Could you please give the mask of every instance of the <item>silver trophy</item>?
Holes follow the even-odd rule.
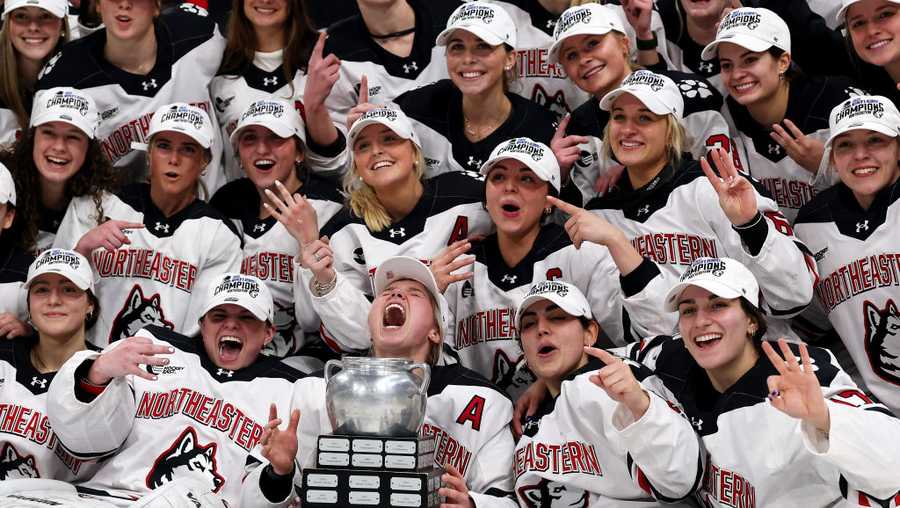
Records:
[[[437,494],[442,470],[434,464],[434,438],[418,436],[424,420],[431,369],[428,365],[403,359],[387,359],[363,357],[348,357],[341,360],[331,360],[325,365],[326,405],[334,433],[319,436],[317,446],[317,467],[305,469],[302,476],[303,508],[344,506],[409,507],[436,507],[441,502]]]

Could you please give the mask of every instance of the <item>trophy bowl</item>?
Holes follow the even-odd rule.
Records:
[[[326,408],[335,434],[404,437],[416,436],[424,420],[428,387],[430,379],[430,368],[427,364],[419,363],[404,359],[360,357],[346,357],[341,360],[331,360],[326,363],[324,372],[326,383]]]

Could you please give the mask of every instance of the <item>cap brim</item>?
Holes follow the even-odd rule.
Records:
[[[51,112],[46,112],[35,117],[34,116],[30,122],[30,127],[36,127],[50,122],[57,121],[62,122],[76,127],[91,139],[94,139],[94,133],[90,132],[89,126],[81,123],[75,120],[69,120],[61,118]]]
[[[559,63],[558,54],[564,41],[568,38],[579,35],[603,35],[615,30],[613,27],[582,26],[567,33],[562,37],[554,42],[551,46],[548,52],[548,63],[555,64]]]
[[[2,14],[0,16],[0,20],[5,20],[9,12],[22,7],[37,7],[49,13],[57,18],[64,18],[67,13],[67,8],[59,9],[50,8],[50,6],[44,5],[36,5],[25,2],[16,2],[11,5],[5,5]]]
[[[400,256],[389,259],[380,264],[376,270],[374,282],[374,288],[376,296],[382,292],[391,282],[398,280],[413,280],[422,283],[431,294],[436,298],[441,295],[434,277],[430,269],[421,262],[411,257]]]
[[[761,52],[767,50],[775,44],[762,40],[758,38],[739,33],[733,34],[726,34],[725,37],[717,38],[703,49],[701,56],[701,60],[714,60],[717,56],[718,45],[722,43],[732,43],[747,49],[753,52]]]
[[[605,95],[600,102],[600,108],[606,111],[611,111],[614,102],[623,94],[629,94],[635,97],[649,109],[653,114],[662,115],[673,114],[669,106],[660,100],[656,95],[651,92],[644,90],[617,89]]]
[[[248,121],[248,122],[240,125],[233,131],[229,138],[229,142],[233,145],[237,144],[239,134],[242,130],[250,126],[260,126],[268,129],[281,138],[298,137],[305,147],[305,141],[304,137],[295,132],[286,125],[275,123],[269,124],[259,121]]]
[[[510,159],[519,161],[532,171],[535,175],[543,181],[548,182],[557,192],[560,190],[558,184],[551,180],[552,175],[547,175],[543,169],[530,156],[520,153],[511,152],[505,153],[498,157],[489,160],[481,166],[479,172],[482,176],[486,176],[495,165],[501,161]]]
[[[592,317],[589,313],[585,313],[576,308],[573,308],[565,298],[561,297],[554,292],[545,293],[530,295],[523,299],[517,308],[516,317],[516,326],[521,334],[521,318],[525,311],[533,304],[541,300],[548,300],[555,304],[565,312],[570,315],[577,317]]]
[[[678,307],[678,299],[683,290],[690,286],[694,286],[702,288],[721,298],[731,299],[745,296],[739,291],[716,280],[701,279],[681,282],[670,289],[666,295],[664,302],[665,310],[669,312],[677,311]]]
[[[26,282],[24,286],[26,290],[41,276],[48,273],[57,274],[64,277],[73,283],[75,286],[84,291],[92,288],[92,281],[86,280],[76,274],[68,273],[63,270],[59,270],[51,267],[49,268],[43,268],[32,274],[30,278]]]
[[[900,136],[900,132],[896,129],[892,129],[888,126],[877,122],[860,122],[847,125],[846,127],[838,131],[834,131],[825,143],[825,148],[830,149],[833,142],[837,137],[853,130],[868,130],[875,131],[890,137],[896,137]]]
[[[176,129],[169,127],[171,128],[166,128],[153,133],[150,137],[157,135],[164,132],[176,132],[187,136],[197,142],[201,147],[205,149],[209,149],[212,144],[212,140],[196,134],[187,130]]]
[[[491,46],[497,46],[501,44],[508,44],[511,46],[515,46],[515,41],[507,41],[480,25],[472,25],[470,26],[454,26],[444,29],[437,37],[435,42],[437,46],[446,46],[453,32],[457,30],[464,30],[469,32],[478,37]]]

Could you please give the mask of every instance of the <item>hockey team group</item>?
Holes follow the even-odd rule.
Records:
[[[441,507],[900,507],[900,42],[900,0],[334,0],[159,0],[4,0],[0,33],[0,507],[303,507],[302,471],[316,467],[316,439],[335,430],[328,413],[324,361],[350,355],[413,360],[431,366],[422,436],[435,439],[434,463],[442,468]]]

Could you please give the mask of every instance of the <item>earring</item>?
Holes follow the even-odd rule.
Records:
[[[780,73],[779,74],[779,80],[784,81],[785,77],[785,76],[784,72]]]
[[[548,207],[544,209],[545,216],[546,215],[550,215],[552,212],[552,208],[550,207]]]
[[[506,71],[510,71],[512,68],[512,66],[506,66],[505,69]]]

